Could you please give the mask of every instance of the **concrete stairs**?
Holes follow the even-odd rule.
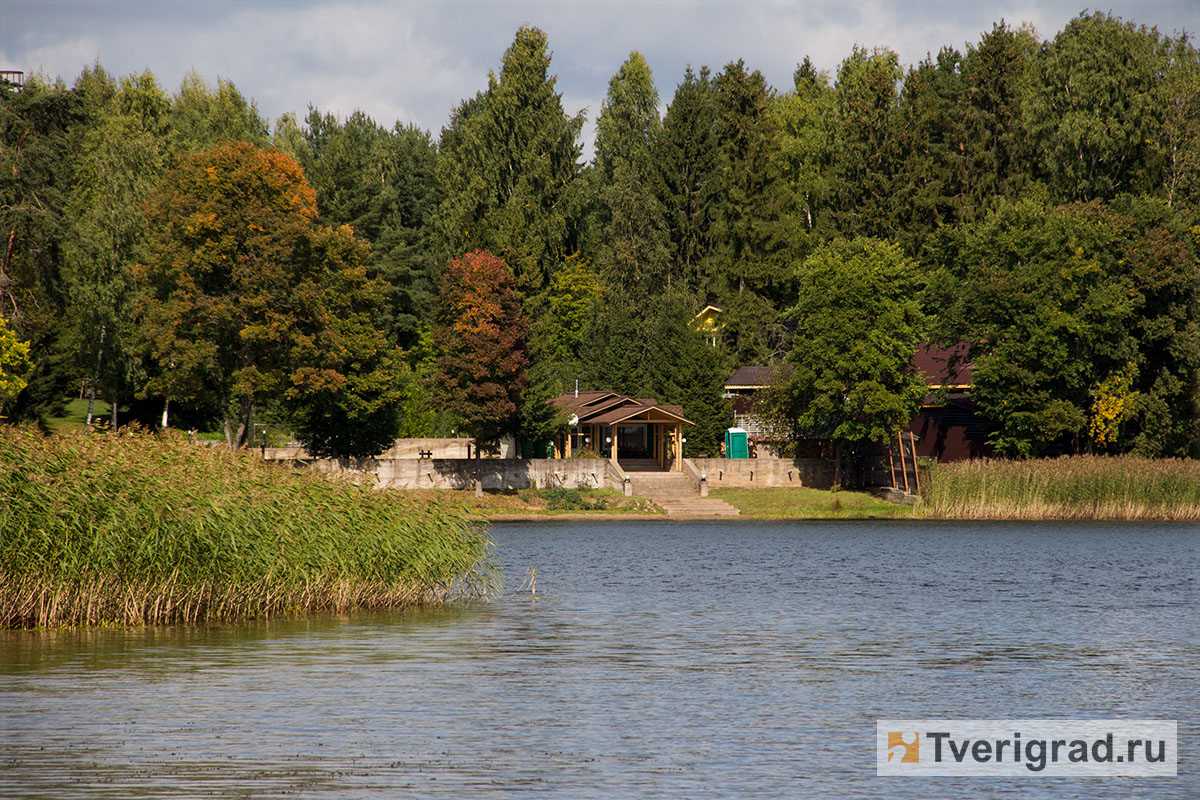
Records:
[[[631,471],[627,469],[633,495],[650,499],[665,510],[668,517],[674,519],[699,519],[730,518],[740,516],[737,509],[716,498],[701,498],[693,480],[685,473],[667,472]]]

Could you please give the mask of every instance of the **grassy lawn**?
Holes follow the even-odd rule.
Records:
[[[719,488],[711,490],[710,496],[720,499],[737,508],[743,516],[766,519],[793,518],[800,519],[821,519],[906,518],[912,516],[912,507],[883,501],[867,493],[843,491],[835,492],[808,488],[779,487],[760,489]]]
[[[622,514],[633,513],[653,515],[662,513],[661,509],[647,499],[635,497],[625,497],[622,492],[611,489],[527,489],[516,491],[487,491],[481,499],[468,492],[454,493],[456,502],[460,502],[468,509],[484,516],[516,514],[547,515],[589,513],[604,514]]]
[[[62,416],[47,418],[46,423],[50,430],[55,433],[64,433],[76,430],[82,430],[86,424],[88,400],[84,399],[74,399],[68,402]],[[109,419],[111,408],[107,402],[96,400],[93,410],[94,419],[105,421]]]

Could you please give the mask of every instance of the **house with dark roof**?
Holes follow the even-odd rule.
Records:
[[[973,364],[968,358],[969,348],[966,343],[950,348],[940,348],[925,344],[918,348],[913,360],[914,367],[923,374],[929,392],[916,416],[906,429],[917,437],[916,455],[947,462],[992,456],[993,451],[987,440],[990,429],[970,394]]]
[[[584,450],[591,450],[619,464],[655,465],[662,470],[682,471],[683,427],[695,424],[685,416],[681,406],[664,404],[650,398],[633,398],[609,391],[579,391],[547,401],[568,415],[568,425],[554,443],[554,456],[567,459]]]
[[[750,442],[759,445],[777,440],[779,437],[773,433],[765,420],[753,412],[758,393],[770,387],[775,382],[779,367],[770,366],[744,366],[737,369],[724,384],[725,398],[733,400],[734,420],[734,427],[744,429]]]
[[[989,428],[970,395],[972,363],[968,360],[969,348],[965,343],[951,348],[941,348],[930,345],[919,346],[913,358],[913,368],[924,376],[928,392],[917,415],[905,429],[916,437],[917,456],[933,458],[945,462],[990,456],[993,452],[987,442]],[[744,366],[735,371],[725,383],[725,397],[733,399],[735,426],[745,429],[751,442],[769,446],[781,438],[753,411],[758,393],[774,384],[779,367],[763,366]]]

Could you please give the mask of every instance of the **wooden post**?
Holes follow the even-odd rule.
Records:
[[[912,432],[910,430],[910,453],[914,469],[914,480],[916,492],[918,495],[920,493],[919,474],[919,470],[917,464],[917,459],[915,451],[915,438]]]
[[[904,452],[904,445],[902,433],[897,433],[900,449],[901,469],[904,480],[904,489],[906,493],[909,493],[909,485],[907,473],[907,469]]]
[[[682,425],[678,423],[675,426],[674,436],[675,444],[675,467],[674,471],[679,472],[683,472],[682,455]]]
[[[564,457],[568,459],[572,457],[572,430],[569,426],[565,435]]]
[[[611,451],[610,455],[612,463],[619,468],[618,453],[618,435],[616,426],[607,426],[611,440]]]
[[[891,448],[889,442],[889,461],[892,480],[892,487],[893,489],[897,488],[896,481],[895,461],[894,452]]]

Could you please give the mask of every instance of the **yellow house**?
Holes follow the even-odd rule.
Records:
[[[720,331],[724,328],[724,323],[720,321],[719,317],[723,311],[723,307],[711,304],[706,306],[697,313],[689,324],[691,328],[704,334],[712,346],[716,348]]]

